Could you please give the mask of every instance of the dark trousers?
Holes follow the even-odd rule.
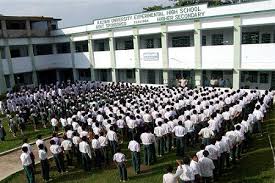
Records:
[[[132,165],[134,170],[136,174],[140,173],[140,153],[138,152],[131,152],[132,158]]]
[[[156,137],[157,148],[157,152],[159,156],[162,156],[164,153],[164,138],[162,137]]]
[[[211,183],[211,177],[202,177],[202,183]]]
[[[109,150],[108,146],[103,147],[101,149],[102,153],[102,157],[104,161],[105,165],[108,165],[110,159],[109,158]]]
[[[102,158],[101,153],[101,149],[96,149],[94,150],[95,154],[95,163],[96,167],[99,167],[100,169],[101,165],[101,158],[102,160],[101,156]]]
[[[126,166],[124,162],[120,163],[118,163],[119,174],[120,176],[120,180],[125,180],[125,182],[128,178],[127,175],[127,171]]]
[[[82,161],[82,167],[84,171],[90,171],[91,169],[91,160],[87,153],[81,153]]]
[[[23,166],[23,168],[25,172],[27,179],[28,183],[35,183],[34,170],[32,165],[28,165],[30,166]]]
[[[43,180],[48,181],[49,179],[49,164],[48,159],[44,159],[46,160],[42,160],[40,161],[41,167],[41,172],[43,179]]]
[[[152,153],[150,147],[150,145],[144,145],[144,164],[146,165],[150,165],[152,161]]]
[[[176,155],[179,156],[184,156],[185,141],[185,137],[176,137]]]
[[[152,156],[152,161],[154,164],[157,160],[156,153],[155,143],[151,143],[153,144],[150,144],[150,148]]]
[[[75,145],[73,148],[74,157],[78,158],[77,159],[77,164],[80,165],[81,163],[81,153],[80,153],[78,145]]]
[[[59,154],[55,154],[53,155],[56,165],[58,172],[61,173],[62,171],[65,172],[64,159],[63,155],[60,153]]]
[[[72,151],[70,150],[66,151],[64,151],[64,153],[68,166],[72,166]]]
[[[115,141],[109,141],[110,146],[112,155],[114,155],[116,153],[117,149],[117,142]]]

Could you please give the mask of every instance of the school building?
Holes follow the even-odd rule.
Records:
[[[191,86],[208,86],[211,80],[216,79],[225,87],[242,88],[254,88],[267,89],[275,86],[275,0],[253,0],[229,5],[211,6],[207,3],[191,6],[113,17],[95,20],[90,24],[59,29],[58,24],[59,19],[48,17],[28,17],[0,16],[1,23],[0,30],[0,94],[17,85],[26,85],[35,86],[58,81],[71,80],[93,80],[111,82],[128,82],[140,84],[155,84],[174,85],[177,78],[183,77],[188,79]]]

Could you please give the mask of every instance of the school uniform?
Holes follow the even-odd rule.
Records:
[[[47,156],[47,152],[43,149],[39,149],[38,153],[40,161],[41,169],[41,173],[44,181],[49,181],[49,171],[50,169],[48,160]]]
[[[215,168],[213,161],[209,158],[208,157],[204,157],[199,160],[199,164],[201,171],[201,175],[203,183],[210,183],[213,176],[213,171]]]
[[[79,143],[79,150],[81,154],[82,166],[82,167],[84,170],[85,171],[90,171],[91,169],[91,163],[92,155],[90,146],[87,142],[83,141]]]
[[[61,146],[64,150],[64,155],[66,158],[68,165],[68,166],[72,166],[72,147],[73,145],[71,141],[67,139],[68,140],[64,140],[61,144]]]
[[[57,169],[59,173],[64,172],[65,172],[64,159],[63,153],[61,147],[58,145],[51,145],[50,148],[50,150],[53,155],[56,165]]]
[[[25,153],[23,152],[20,157],[21,162],[25,173],[27,178],[28,183],[35,183],[34,168],[33,170],[32,161],[30,155],[27,153]]]
[[[109,147],[110,145],[112,155],[114,155],[118,146],[118,140],[117,135],[115,131],[109,130],[106,135],[107,138],[109,142]]]
[[[110,160],[110,155],[109,157],[110,152],[108,151],[110,151],[108,145],[108,139],[104,136],[100,136],[98,140],[99,140],[101,148],[103,159],[106,166]]]
[[[101,156],[102,158],[101,153],[101,148],[100,141],[97,139],[93,139],[91,143],[92,144],[92,148],[94,152],[95,158],[95,165],[100,168],[101,166]]]
[[[127,174],[127,170],[125,162],[126,160],[125,155],[121,153],[115,153],[113,157],[113,161],[115,161],[117,163],[120,177],[121,182],[122,181],[127,181],[128,177]]]
[[[153,140],[151,134],[149,133],[142,133],[140,137],[142,143],[144,148],[144,164],[146,165],[150,165],[152,163],[153,159],[153,152],[151,146],[153,144]]]
[[[176,138],[176,155],[179,156],[184,156],[185,146],[185,140],[186,130],[183,126],[179,126],[179,124],[177,127],[176,125],[172,131],[175,134]]]
[[[156,141],[158,153],[159,157],[160,156],[164,155],[164,129],[160,126],[158,126],[154,128],[154,133],[156,137]]]
[[[131,152],[132,158],[132,163],[135,173],[138,174],[140,173],[140,145],[137,141],[133,140],[129,142],[128,148]]]
[[[207,145],[211,144],[210,143],[211,136],[212,138],[214,135],[214,133],[210,128],[206,127],[202,129],[201,129],[199,133],[197,134],[202,136],[202,144]]]

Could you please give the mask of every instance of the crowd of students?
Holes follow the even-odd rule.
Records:
[[[93,168],[99,168],[108,166],[112,159],[118,167],[121,181],[128,181],[125,150],[121,151],[121,144],[128,142],[128,150],[130,151],[133,169],[136,174],[141,174],[141,144],[143,148],[143,164],[149,166],[156,162],[158,158],[176,149],[176,154],[181,160],[177,161],[178,165],[175,175],[172,167],[167,168],[168,173],[163,176],[163,183],[186,182],[209,182],[215,179],[224,172],[225,168],[236,162],[249,145],[252,133],[258,132],[262,134],[261,124],[266,113],[272,106],[273,100],[273,91],[267,91],[263,93],[257,90],[246,91],[241,90],[206,88],[198,88],[192,89],[180,87],[158,87],[133,85],[128,83],[106,84],[95,82],[67,82],[54,85],[47,85],[32,89],[23,89],[19,92],[8,93],[4,108],[9,120],[10,131],[16,135],[16,131],[12,127],[18,127],[24,134],[24,127],[28,121],[31,121],[35,131],[40,126],[46,127],[51,126],[54,134],[50,142],[50,151],[53,156],[58,172],[63,173],[67,171],[69,166],[81,164],[84,171],[89,171]],[[29,182],[34,182],[34,157],[30,145],[25,143],[22,148],[21,160]],[[43,180],[50,181],[49,173],[48,151],[40,136],[36,143],[39,150],[38,156],[41,162]],[[197,144],[201,144],[200,150],[189,159],[186,155],[187,147],[193,147]],[[57,134],[60,126],[64,132],[62,141]]]

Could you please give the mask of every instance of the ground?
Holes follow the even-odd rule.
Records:
[[[275,110],[273,110],[267,117],[264,124],[265,133],[262,137],[258,135],[253,136],[253,147],[249,149],[249,152],[242,156],[242,158],[234,168],[229,170],[219,179],[218,183],[275,183],[275,171],[272,153],[268,139],[268,133],[270,134],[273,145],[275,145]],[[113,165],[101,170],[94,170],[88,174],[77,168],[69,169],[68,173],[60,175],[56,172],[53,164],[52,163],[51,172],[52,182],[80,183],[86,183],[90,182],[97,183],[102,183],[119,182],[117,169]],[[176,167],[175,159],[176,160],[175,152],[166,155],[154,165],[149,167],[142,167],[142,174],[138,176],[134,175],[129,160],[128,165],[129,183],[162,182],[162,176],[165,171],[166,165],[170,164]],[[16,183],[26,181],[24,173],[20,172],[1,182],[2,183]],[[37,166],[36,182],[43,182],[39,172],[40,167]],[[187,151],[189,155],[198,150],[198,146]],[[126,151],[126,145],[124,145],[122,150]],[[128,159],[130,159],[130,155],[128,154]]]
[[[40,130],[36,131],[35,132],[32,125],[27,125],[27,127],[25,131],[23,137],[19,131],[17,133],[17,137],[13,137],[11,133],[9,131],[8,123],[6,119],[4,118],[3,118],[1,119],[5,128],[6,134],[7,134],[6,138],[4,142],[0,141],[0,153],[17,147],[21,145],[24,138],[28,138],[29,142],[31,142],[35,141],[38,134],[42,134],[42,138],[49,136],[52,132],[50,127],[45,129],[40,126],[37,128]]]

